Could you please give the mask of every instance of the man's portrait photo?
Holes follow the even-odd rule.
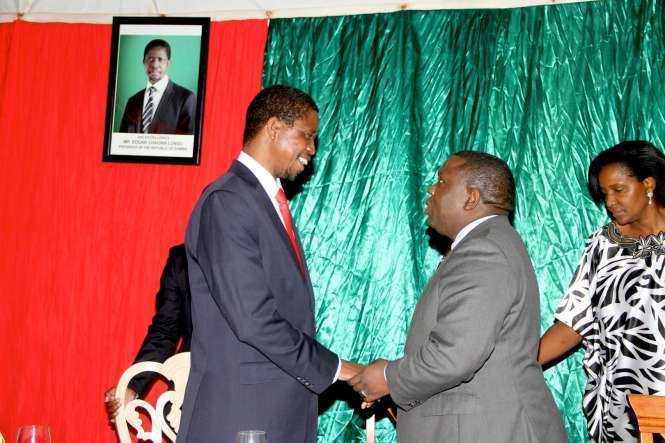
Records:
[[[207,58],[208,30],[209,21],[205,19],[143,18],[115,18],[114,22],[112,59],[107,114],[107,128],[104,161],[117,161],[198,164],[203,100],[203,91]]]
[[[195,115],[196,96],[192,91],[174,82],[168,75],[168,70],[171,64],[171,45],[164,39],[153,39],[145,47],[143,57],[143,64],[147,80],[145,87],[129,98],[125,107],[118,132],[127,133],[192,134]]]

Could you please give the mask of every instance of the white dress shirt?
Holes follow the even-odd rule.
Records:
[[[153,93],[153,98],[152,96],[153,104],[153,117],[155,113],[167,86],[169,81],[168,75],[164,75],[159,81],[153,84],[148,81],[144,94],[143,107],[144,111],[149,97],[149,88],[153,86],[156,90]]]
[[[459,232],[455,238],[451,246],[451,251],[475,228],[482,223],[492,218],[497,216],[496,214],[477,219],[463,227]]]
[[[264,190],[269,197],[274,207],[277,214],[284,225],[284,221],[279,208],[279,204],[276,197],[277,193],[281,187],[280,179],[273,177],[271,173],[264,168],[261,164],[248,154],[243,151],[241,151],[237,159],[241,163],[248,168],[257,179]],[[339,362],[337,370],[333,379],[332,383],[336,382],[340,375],[342,363],[340,358],[338,357]]]
[[[241,151],[237,160],[249,169],[259,182],[269,197],[277,214],[284,225],[284,221],[279,208],[279,204],[276,197],[281,185],[280,179],[273,177],[271,173],[264,168],[261,164],[252,157],[243,151]]]

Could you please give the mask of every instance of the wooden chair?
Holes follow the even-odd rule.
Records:
[[[185,389],[190,368],[190,352],[183,352],[172,356],[163,363],[146,361],[137,363],[129,367],[122,375],[117,385],[115,395],[121,402],[116,419],[116,428],[121,443],[131,443],[130,426],[137,432],[137,438],[155,443],[161,443],[163,436],[174,443],[179,427],[181,412]],[[158,398],[154,407],[143,399],[134,399],[123,405],[128,384],[134,376],[146,371],[157,372],[169,382],[173,388],[161,394]],[[150,417],[151,429],[145,431],[139,412],[140,408]],[[171,404],[170,411],[165,415],[166,404]]]
[[[137,438],[155,443],[161,443],[163,436],[174,443],[178,432],[185,389],[190,367],[190,352],[183,352],[173,356],[162,364],[157,362],[140,362],[129,367],[122,375],[117,385],[115,396],[122,402],[116,418],[116,427],[120,443],[131,443],[130,426],[137,432]],[[123,404],[126,390],[131,379],[140,373],[148,371],[157,372],[172,384],[173,389],[165,392],[157,399],[155,407],[141,399],[136,399]],[[375,416],[373,415],[366,420],[366,443],[375,443]],[[145,430],[139,412],[139,408],[149,415],[152,426],[151,430]],[[172,404],[169,412],[164,416],[166,404]]]
[[[665,396],[628,394],[628,400],[637,418],[639,433],[640,431],[640,439],[641,443],[653,443],[653,434],[665,434]]]

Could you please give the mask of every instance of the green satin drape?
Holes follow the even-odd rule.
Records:
[[[621,0],[502,10],[433,11],[271,21],[265,63],[264,84],[286,83],[310,91],[320,107],[320,133],[314,173],[292,204],[315,286],[318,339],[347,359],[367,362],[379,357],[400,357],[413,308],[441,256],[429,246],[423,209],[428,185],[434,180],[436,169],[453,152],[467,148],[490,152],[508,161],[517,179],[519,199],[514,223],[527,244],[541,286],[541,328],[546,329],[571,277],[586,237],[607,219],[603,210],[592,203],[586,190],[586,172],[591,156],[622,139],[644,138],[662,147],[660,135],[664,128],[665,100],[660,92],[665,74],[665,15],[658,0]],[[562,415],[571,442],[588,441],[581,401],[585,380],[580,351],[545,373]],[[320,442],[362,442],[364,422],[347,401],[332,402],[330,398],[354,398],[342,390],[324,397],[318,432]],[[395,441],[393,425],[386,418],[378,423],[378,442]]]

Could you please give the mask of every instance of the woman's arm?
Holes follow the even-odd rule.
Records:
[[[556,321],[545,333],[540,340],[538,356],[538,362],[543,365],[558,358],[579,344],[583,337],[571,328],[563,323]]]

